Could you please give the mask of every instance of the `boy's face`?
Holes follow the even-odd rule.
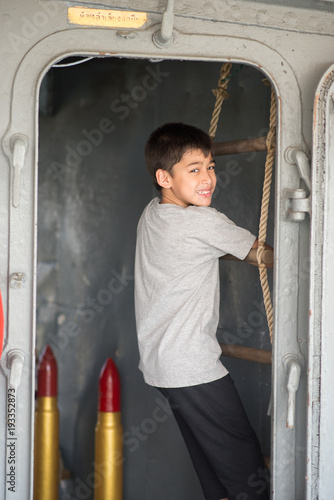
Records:
[[[198,150],[190,150],[185,153],[179,162],[173,166],[172,175],[161,169],[157,171],[157,179],[162,188],[161,192],[162,196],[161,203],[170,203],[185,207],[192,205],[201,206],[209,206],[211,203],[212,195],[216,186],[215,163],[210,153],[207,158],[199,148]]]

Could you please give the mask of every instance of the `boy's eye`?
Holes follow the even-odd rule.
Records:
[[[208,170],[215,170],[215,164],[211,164],[213,165],[208,166]],[[199,169],[197,168],[195,168],[191,170],[190,173],[195,173],[199,172]]]

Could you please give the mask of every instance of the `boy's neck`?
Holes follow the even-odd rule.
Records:
[[[161,191],[161,199],[160,204],[173,204],[184,208],[190,205],[184,203],[173,195],[170,189],[166,189],[162,188]]]

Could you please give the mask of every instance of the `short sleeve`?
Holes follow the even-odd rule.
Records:
[[[242,260],[246,257],[252,247],[255,240],[257,237],[247,230],[237,225],[225,215],[210,207],[197,207],[200,221],[196,224],[197,238],[203,243],[209,245],[217,257],[230,254]]]

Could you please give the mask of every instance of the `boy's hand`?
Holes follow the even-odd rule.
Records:
[[[266,268],[273,268],[273,250],[271,249],[265,249],[262,254],[262,261]],[[257,249],[251,249],[250,251],[244,260],[246,262],[250,263],[250,264],[258,266],[257,253]]]
[[[262,262],[265,264],[266,268],[273,268],[273,248],[266,244],[265,245],[265,249],[262,254]],[[246,257],[243,261],[247,262],[253,265],[258,266],[257,254],[258,244],[258,240],[256,239],[250,251]],[[220,258],[223,260],[227,260],[242,261],[235,257],[230,254],[228,254]]]
[[[264,244],[265,248],[263,252],[262,253],[261,259],[266,268],[273,268],[273,248],[267,244]],[[258,248],[258,239],[256,239],[252,247],[252,248],[244,260],[245,261],[257,266],[258,266],[257,252]]]

